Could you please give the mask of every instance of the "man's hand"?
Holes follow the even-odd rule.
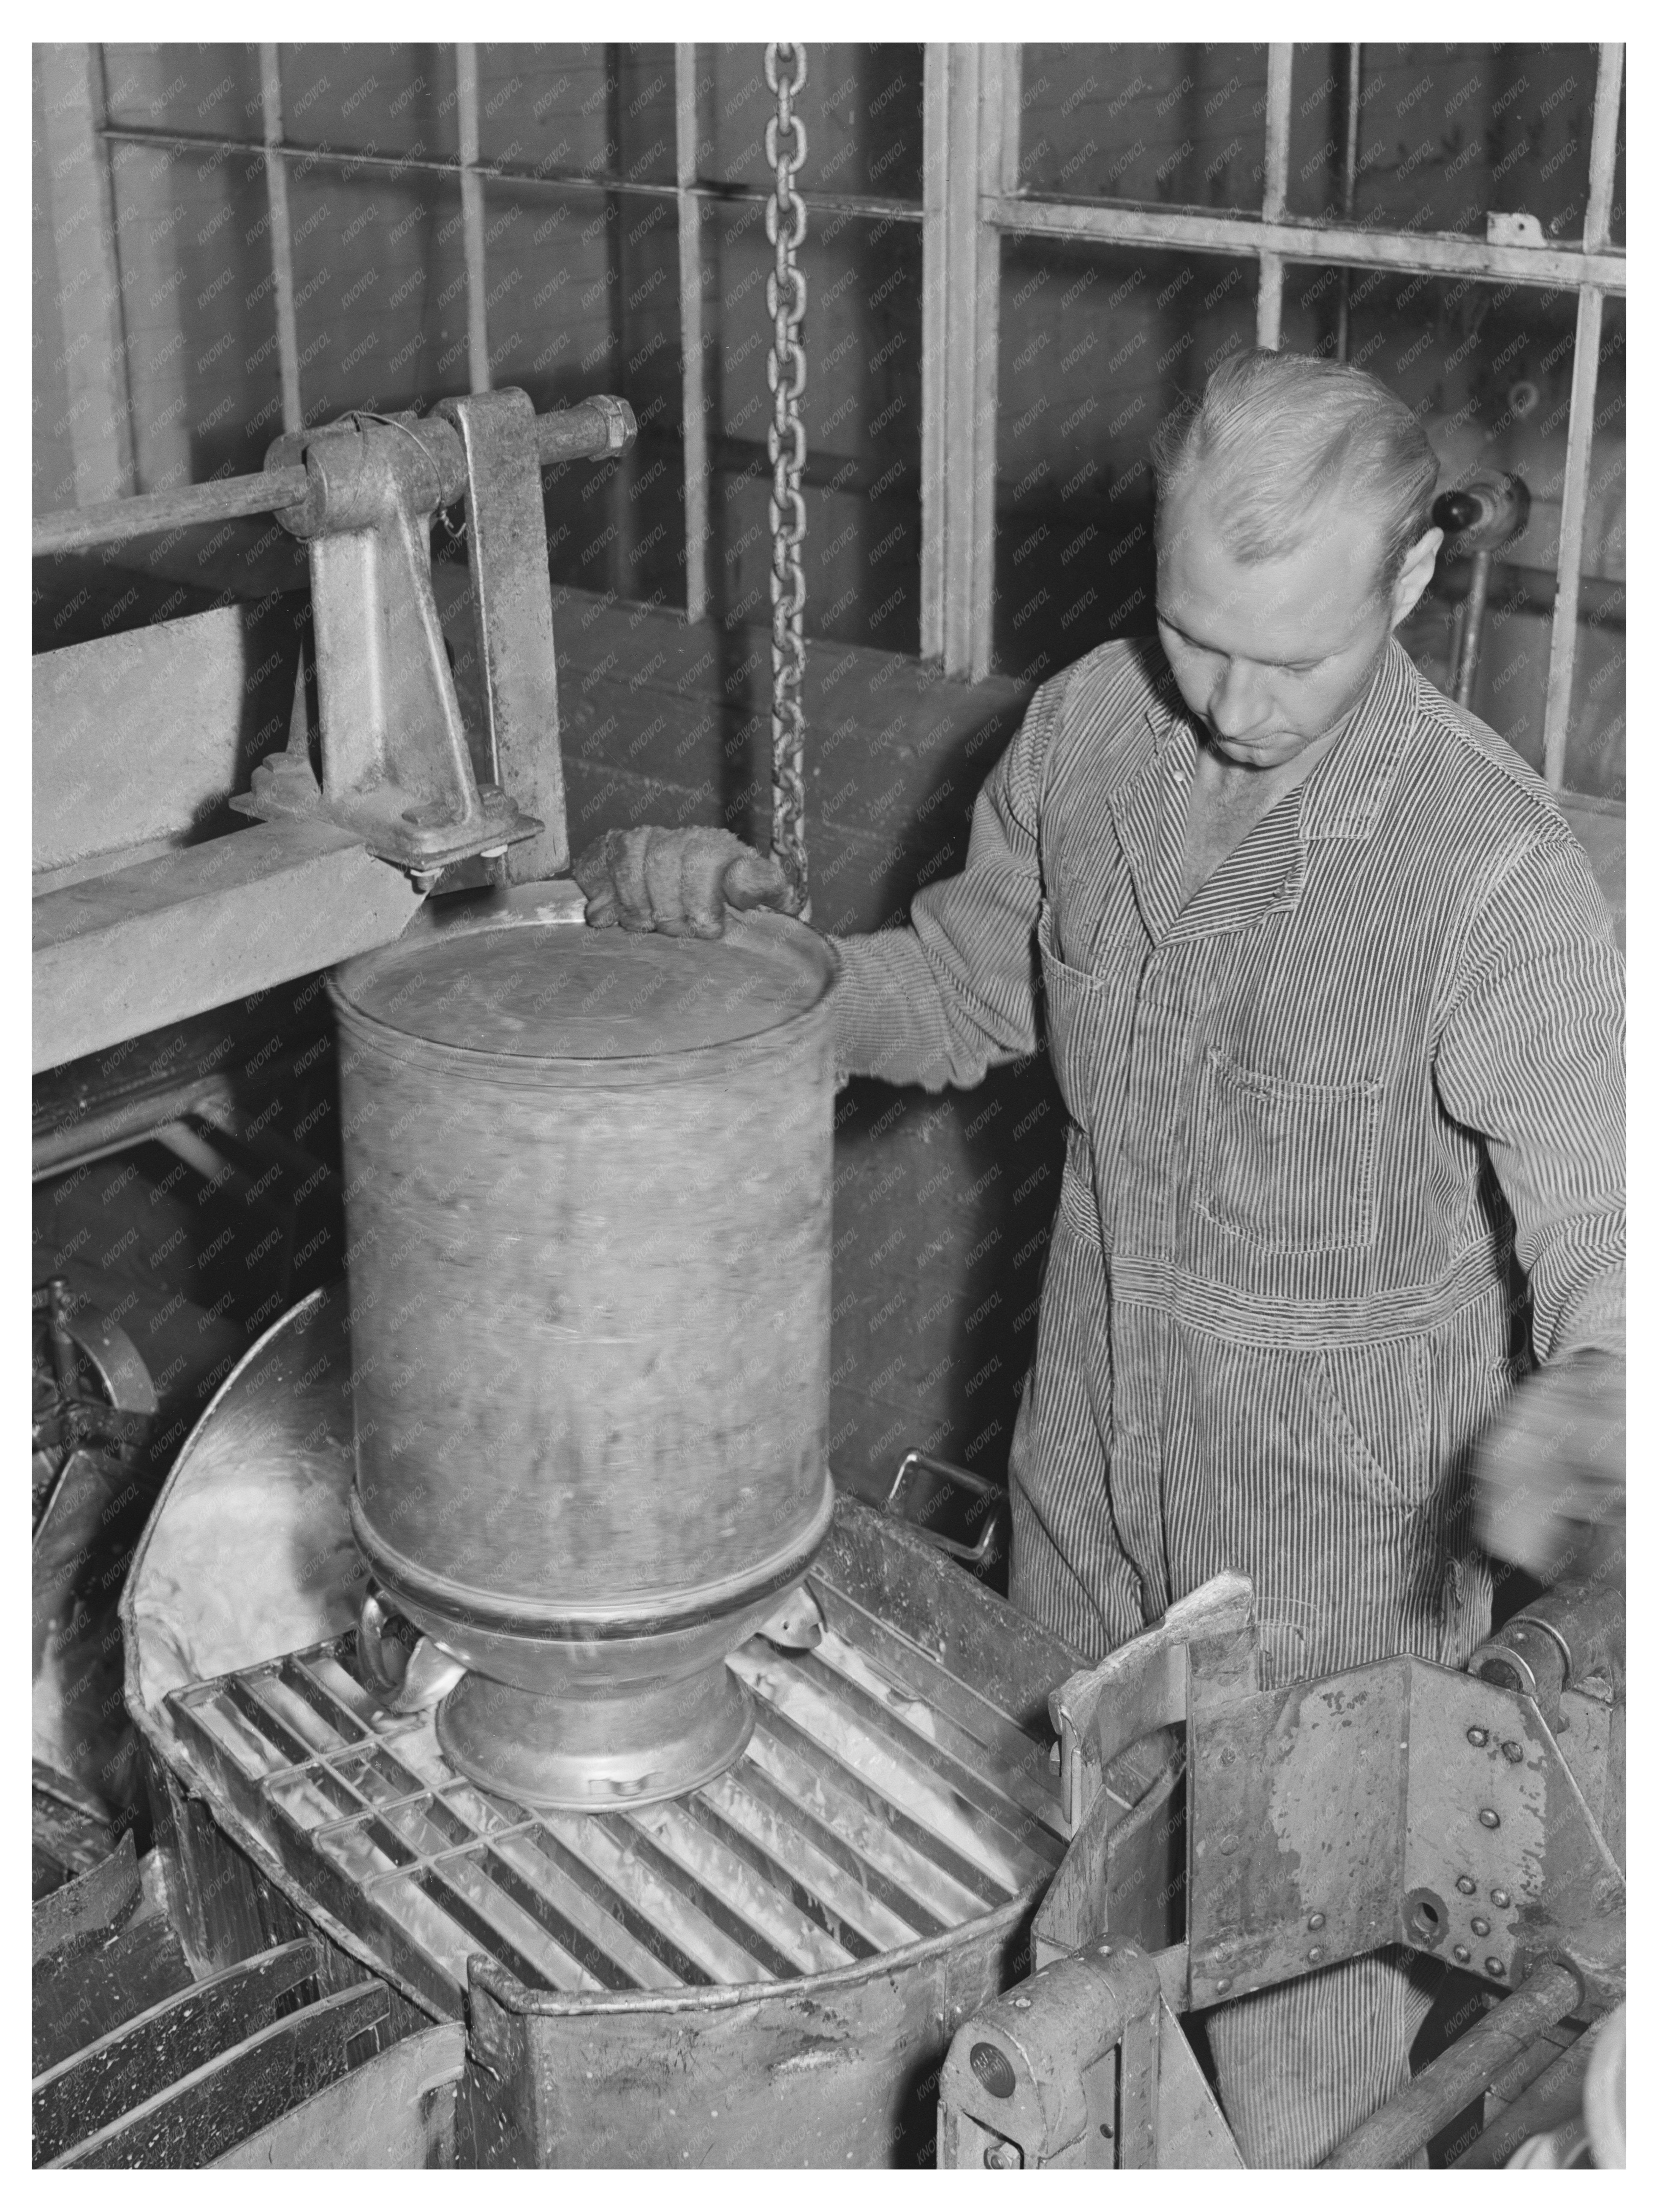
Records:
[[[1474,1461],[1477,1534],[1486,1548],[1544,1582],[1599,1580],[1610,1573],[1621,1580],[1625,1476],[1625,1362],[1608,1354],[1582,1353],[1544,1366],[1519,1383],[1479,1442]]]
[[[674,830],[653,826],[605,833],[574,861],[573,872],[586,897],[588,925],[713,939],[723,935],[726,908],[786,907],[789,883],[780,866],[722,829],[702,827]]]

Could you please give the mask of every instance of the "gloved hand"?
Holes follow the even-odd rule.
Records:
[[[1485,1548],[1547,1583],[1566,1577],[1576,1583],[1622,1578],[1625,1480],[1625,1362],[1609,1354],[1583,1352],[1549,1364],[1521,1380],[1479,1441],[1474,1458],[1477,1535]]]
[[[650,826],[605,833],[575,860],[572,871],[587,899],[586,921],[598,928],[618,924],[627,930],[712,939],[723,935],[726,905],[741,910],[765,905],[783,909],[789,902],[790,886],[781,866],[722,829],[702,827],[676,829]]]

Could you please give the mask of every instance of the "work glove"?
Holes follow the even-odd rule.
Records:
[[[1521,1380],[1478,1443],[1473,1462],[1477,1534],[1486,1549],[1546,1583],[1623,1582],[1625,1480],[1625,1365],[1622,1358],[1585,1351],[1548,1364]]]
[[[789,883],[781,866],[723,829],[647,827],[606,832],[577,858],[572,870],[586,896],[588,925],[708,939],[723,935],[726,908],[787,907]]]

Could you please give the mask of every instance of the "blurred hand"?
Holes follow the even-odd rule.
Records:
[[[1479,1441],[1474,1460],[1477,1534],[1486,1549],[1545,1582],[1597,1580],[1611,1572],[1621,1579],[1625,1482],[1625,1367],[1622,1358],[1585,1352],[1545,1366],[1521,1380]]]
[[[705,827],[675,829],[651,826],[605,833],[574,860],[572,872],[586,897],[588,926],[712,939],[723,935],[726,908],[786,907],[789,884],[781,866],[724,830]]]

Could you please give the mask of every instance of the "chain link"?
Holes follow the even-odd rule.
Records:
[[[792,910],[805,916],[809,911],[805,827],[803,702],[805,578],[800,551],[807,525],[800,482],[806,456],[805,432],[799,408],[807,372],[800,331],[806,308],[806,281],[794,258],[805,234],[806,208],[793,189],[793,172],[806,158],[806,131],[792,103],[807,79],[806,50],[800,45],[772,44],[766,46],[765,76],[776,98],[776,114],[766,124],[765,152],[775,180],[766,210],[766,234],[774,248],[774,266],[767,283],[767,306],[773,325],[773,349],[766,365],[774,407],[767,440],[773,478],[768,513],[773,538],[771,580],[773,699],[773,854],[792,881]]]

